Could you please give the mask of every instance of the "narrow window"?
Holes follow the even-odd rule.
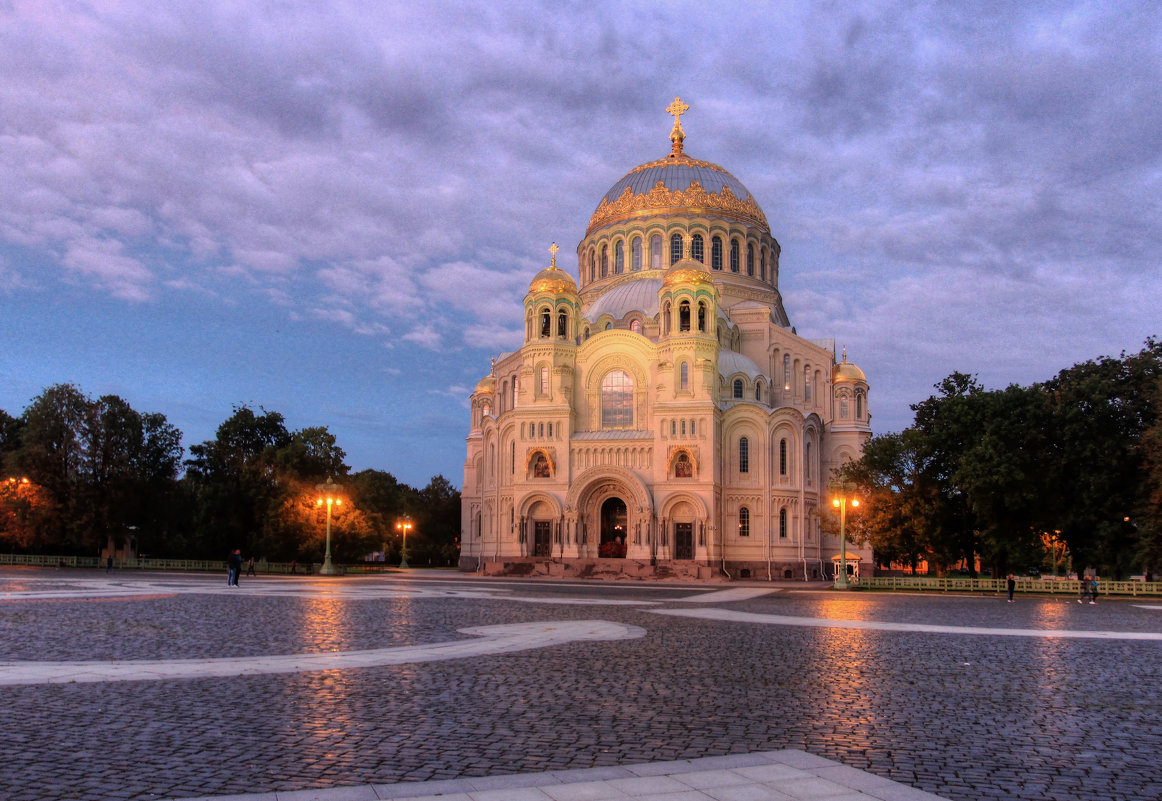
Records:
[[[806,482],[810,483],[812,479],[812,472],[811,467],[812,463],[811,456],[811,443],[807,442],[805,445],[804,464],[804,473]]]
[[[615,259],[614,270],[615,274],[620,274],[624,272],[624,249],[623,242],[619,240],[615,245]]]
[[[511,442],[510,461],[510,473],[515,475],[515,441]]]
[[[762,398],[762,390],[763,386],[761,381],[756,384],[755,391],[755,401],[761,402]]]
[[[676,420],[671,420],[670,429],[670,434],[671,438],[675,437],[677,434]]]
[[[514,376],[512,380],[512,396],[513,408],[517,408],[518,404],[519,382],[519,378]]]
[[[642,268],[642,241],[640,236],[633,239],[631,245],[631,267],[633,271],[640,271]]]
[[[691,419],[689,428],[691,437],[695,436],[695,421]]]
[[[561,312],[558,316],[558,325],[557,336],[562,339],[567,338],[568,332],[568,318],[566,312]]]
[[[608,275],[608,246],[603,244],[601,251],[601,277],[603,278]]]
[[[680,365],[680,389],[685,390],[689,389],[689,367],[688,363],[683,361]]]
[[[688,301],[682,301],[679,306],[679,332],[690,332],[691,320],[690,305]]]
[[[537,436],[543,439],[544,435],[544,423],[542,422],[538,424],[538,432]]]
[[[748,507],[741,507],[739,511],[739,537],[749,537],[750,531],[750,515]]]
[[[739,473],[749,473],[749,440],[746,436],[740,438],[739,443]]]
[[[692,236],[691,247],[691,251],[690,258],[699,262],[704,262],[704,251],[703,238],[701,234],[696,234]]]
[[[664,306],[662,311],[663,317],[663,335],[669,335],[671,327],[671,305],[667,302]]]
[[[847,419],[849,415],[849,403],[847,397],[842,397],[840,400],[840,417],[843,419]]]
[[[740,248],[737,240],[732,240],[730,250],[730,270],[735,273],[738,273],[740,268]]]
[[[754,277],[754,268],[755,264],[754,259],[754,252],[753,245],[748,244],[747,249],[746,264],[747,276]]]
[[[714,270],[722,270],[723,264],[722,241],[719,236],[712,237],[711,260],[711,268]]]
[[[593,252],[590,252],[590,281],[596,280],[596,258]]]
[[[855,407],[856,409],[856,419],[862,419],[863,415],[863,393],[857,392],[855,397],[856,403]]]
[[[547,338],[551,336],[551,314],[548,310],[542,311],[541,320],[541,329],[540,334],[541,338]]]
[[[650,259],[651,269],[657,270],[662,269],[662,262],[663,258],[662,249],[662,235],[656,234],[651,237],[650,244]]]
[[[765,249],[760,252],[760,279],[766,282],[766,251]]]
[[[680,423],[680,432],[683,437],[686,436],[686,421],[684,418]]]
[[[683,256],[683,243],[681,234],[674,233],[670,239],[670,264],[671,266],[681,260]]]
[[[546,366],[542,366],[540,370],[540,394],[545,395],[549,394],[549,368]]]
[[[786,508],[781,508],[779,514],[779,537],[783,539],[787,538],[787,512]]]
[[[811,381],[810,365],[804,367],[804,399],[807,403],[811,401],[812,386]]]
[[[788,460],[787,441],[785,438],[780,440],[779,449],[779,469],[780,475],[786,476],[788,472]]]
[[[735,379],[733,383],[733,399],[742,399],[743,397],[744,385],[742,379]]]
[[[547,436],[552,439],[553,433],[553,425],[551,422],[547,424]]]
[[[790,391],[791,385],[791,359],[789,354],[784,354],[783,361],[784,387],[785,392]]]
[[[699,303],[698,312],[698,331],[704,333],[706,330],[706,307],[705,303]]]

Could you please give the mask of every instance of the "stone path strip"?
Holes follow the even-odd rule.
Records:
[[[362,785],[328,789],[205,797],[183,801],[943,801],[942,797],[885,779],[799,750],[784,750],[622,766],[381,785]]]

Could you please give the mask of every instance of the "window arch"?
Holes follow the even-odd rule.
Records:
[[[635,236],[631,243],[631,270],[638,271],[642,269],[642,240],[640,236]]]
[[[763,401],[762,400],[763,381],[757,381],[755,389],[755,401],[759,402]]]
[[[681,260],[683,256],[683,243],[681,234],[675,233],[670,236],[670,258],[669,263],[671,266]]]
[[[590,271],[590,281],[596,280],[596,259],[595,254],[591,251],[589,255]]]
[[[863,392],[857,392],[855,396],[855,415],[858,420],[863,418]]]
[[[791,359],[790,354],[784,354],[783,359],[784,391],[790,391],[791,387]]]
[[[779,469],[780,475],[785,476],[788,474],[788,459],[787,440],[784,438],[780,440],[779,447]]]
[[[746,274],[751,277],[755,275],[754,271],[755,264],[754,255],[754,249],[752,244],[748,244],[746,258]]]
[[[609,264],[608,253],[608,246],[603,244],[601,248],[600,269],[601,278],[607,277]]]
[[[689,332],[691,328],[691,310],[689,301],[683,299],[679,305],[679,332]]]
[[[812,450],[812,446],[810,441],[805,443],[804,462],[804,477],[806,482],[809,483],[812,481],[812,460],[811,456]]]
[[[810,402],[812,398],[812,392],[811,369],[809,365],[804,366],[804,402]]]
[[[606,374],[602,381],[601,390],[601,428],[606,429],[630,429],[633,425],[633,403],[634,389],[632,377],[624,370],[615,370]]]
[[[697,324],[699,332],[704,333],[706,332],[706,305],[704,302],[700,302],[698,306],[698,320]]]
[[[549,338],[551,335],[551,313],[548,309],[544,309],[541,313],[540,338]]]
[[[731,272],[738,273],[740,269],[740,248],[738,240],[732,240],[730,248],[730,268]]]
[[[650,265],[651,269],[662,269],[662,236],[659,234],[655,234],[651,237],[650,244]]]
[[[749,473],[749,441],[748,437],[744,436],[739,438],[739,448],[738,452],[739,462],[739,473]]]
[[[847,396],[845,395],[840,397],[840,417],[846,420],[849,416],[849,402]]]
[[[722,240],[719,236],[712,237],[711,256],[711,266],[713,270],[722,270],[723,263]]]
[[[779,514],[779,539],[785,539],[788,535],[788,527],[787,510],[785,507],[780,509]]]
[[[739,523],[738,525],[740,537],[749,537],[750,533],[750,513],[748,507],[741,507],[739,511]]]
[[[732,394],[734,399],[743,399],[744,385],[743,380],[739,378],[734,380],[733,385],[733,392]]]
[[[630,329],[633,333],[642,334],[643,330],[643,326],[642,321],[638,319],[631,320]]]
[[[699,262],[704,262],[704,253],[703,238],[701,234],[694,234],[691,240],[691,247],[690,258]]]
[[[760,279],[766,282],[766,251],[764,248],[760,253]]]
[[[689,389],[689,364],[684,361],[680,363],[679,371],[680,377],[679,383],[680,389],[685,390]]]
[[[567,338],[568,334],[568,315],[563,311],[558,314],[558,325],[557,336],[560,338]]]
[[[614,271],[615,274],[621,274],[624,270],[624,243],[619,239],[615,244]]]

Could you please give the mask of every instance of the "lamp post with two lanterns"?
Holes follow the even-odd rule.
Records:
[[[324,562],[320,570],[320,575],[337,575],[340,571],[332,564],[331,551],[331,523],[332,507],[341,505],[342,501],[339,495],[343,487],[334,483],[329,477],[326,482],[317,486],[320,495],[317,499],[317,507],[326,506],[326,546]]]
[[[397,521],[396,528],[402,533],[401,560],[399,567],[402,569],[408,568],[406,553],[406,539],[408,531],[413,528],[413,524],[409,520]]]
[[[842,482],[834,485],[835,495],[831,503],[840,510],[840,534],[841,538],[840,561],[840,569],[833,586],[837,589],[847,590],[850,586],[848,580],[846,542],[846,512],[849,504],[854,508],[858,507],[860,503],[858,499],[850,496],[855,486],[847,482]]]

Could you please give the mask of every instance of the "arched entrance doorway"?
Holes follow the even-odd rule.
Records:
[[[604,557],[622,558],[626,556],[627,550],[627,508],[625,502],[617,497],[610,497],[603,502],[601,508],[601,536],[598,552],[599,556]]]

